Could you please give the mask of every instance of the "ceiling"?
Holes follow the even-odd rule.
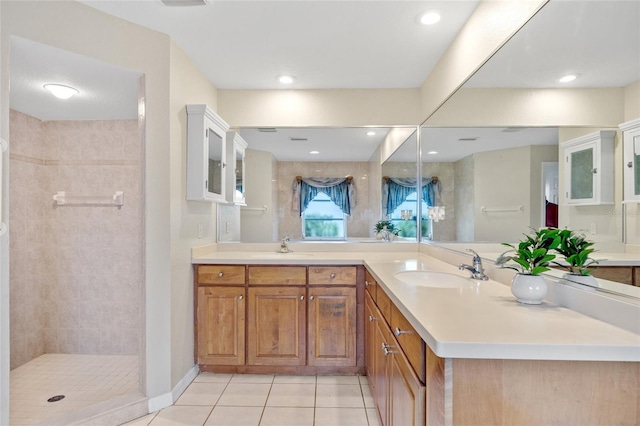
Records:
[[[278,89],[284,86],[276,80],[279,75],[292,74],[297,80],[287,88],[304,89],[347,88],[415,88],[420,86],[478,4],[478,0],[438,1],[333,1],[329,0],[267,1],[208,1],[205,6],[168,7],[157,0],[137,1],[81,0],[85,4],[110,14],[169,35],[216,87],[222,89]],[[428,10],[439,10],[442,20],[433,26],[419,25],[416,21],[418,15]]]

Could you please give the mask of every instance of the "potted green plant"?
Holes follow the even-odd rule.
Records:
[[[376,238],[379,239],[386,239],[391,241],[391,235],[397,237],[400,231],[391,221],[387,220],[380,220],[375,224],[374,230],[376,233]],[[385,238],[385,230],[387,234]]]
[[[563,277],[566,280],[593,287],[599,287],[597,280],[591,274],[592,270],[590,268],[599,262],[589,256],[596,250],[593,248],[594,242],[587,240],[586,236],[575,232],[569,229],[564,229],[559,231],[560,243],[555,251],[564,257],[564,263],[554,262],[556,264],[569,270]]]
[[[541,304],[547,292],[547,285],[545,279],[540,274],[549,270],[549,264],[556,258],[553,252],[559,245],[561,240],[558,229],[550,228],[542,228],[534,231],[529,235],[525,235],[525,239],[521,240],[517,246],[509,243],[501,243],[511,249],[500,255],[496,261],[497,266],[514,269],[518,272],[511,281],[511,290],[518,302],[526,304]]]

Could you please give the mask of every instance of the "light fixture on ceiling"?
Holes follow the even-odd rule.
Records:
[[[430,151],[426,153],[429,155],[434,155],[439,153],[436,151]]]
[[[57,84],[45,84],[43,87],[51,92],[55,96],[60,99],[67,99],[79,93],[79,91],[73,87]]]
[[[438,12],[431,10],[432,11],[428,11],[424,12],[417,16],[416,20],[419,24],[426,25],[432,25],[440,21],[441,17],[441,16]]]
[[[577,74],[569,74],[562,77],[558,80],[561,83],[567,83],[575,80],[578,76]]]
[[[377,133],[373,131],[369,131],[365,134],[368,136],[375,136],[376,134]]]
[[[315,155],[319,154],[319,151],[317,151],[313,150],[315,151],[310,151],[309,154]]]
[[[290,75],[281,75],[278,77],[278,81],[283,84],[291,84],[295,81],[295,77],[294,77]]]

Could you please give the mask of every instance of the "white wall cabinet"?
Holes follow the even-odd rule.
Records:
[[[226,139],[229,128],[228,124],[214,112],[205,105],[186,105],[188,122],[187,137],[188,142],[187,151],[187,200],[207,202],[225,202],[226,176]]]
[[[640,203],[640,118],[620,124],[620,128],[623,132],[624,164],[623,171],[624,187],[624,202],[629,203]]]
[[[245,194],[246,185],[245,180],[245,151],[248,145],[246,141],[236,132],[227,132],[227,155],[226,198],[227,202],[239,205],[246,205]]]
[[[564,170],[564,199],[566,205],[602,205],[613,204],[614,200],[614,143],[615,131],[603,130],[578,138],[567,141],[561,144],[563,154]]]

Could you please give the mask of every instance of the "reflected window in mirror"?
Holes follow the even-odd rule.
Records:
[[[302,215],[302,231],[303,239],[319,240],[320,239],[345,239],[347,234],[345,215],[342,211],[330,198],[326,193],[319,192],[308,204]]]
[[[415,239],[417,236],[417,216],[418,212],[416,211],[417,199],[417,192],[415,191],[409,193],[403,202],[394,209],[389,215],[389,220],[394,224],[395,228],[400,230],[399,236],[403,238],[408,238]],[[428,205],[423,201],[421,201],[421,210],[423,213],[421,224],[422,231],[421,235],[430,240],[431,230],[431,221],[423,215],[427,211]]]

